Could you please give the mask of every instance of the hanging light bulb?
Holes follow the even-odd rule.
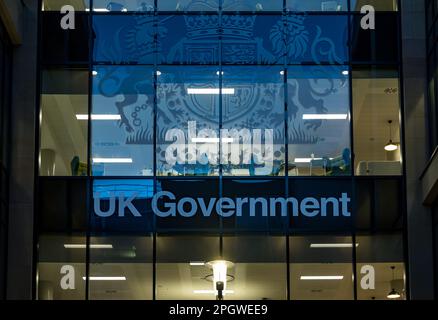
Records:
[[[388,293],[387,298],[390,299],[397,299],[401,297],[400,293],[393,288],[392,288],[390,292]],[[395,266],[391,266],[392,272],[392,279],[391,286],[394,281],[394,272]]]
[[[385,145],[384,149],[389,152],[394,151],[398,149],[398,145],[392,141],[392,120],[389,120],[388,122],[390,130],[390,138],[389,142]]]
[[[227,270],[233,266],[233,263],[228,261],[222,260],[215,260],[207,263],[212,268],[213,272],[213,289],[215,293],[216,291],[217,296],[219,296],[223,294],[225,294],[226,290],[227,280],[228,275],[227,274]],[[221,292],[217,291],[219,286],[221,288]],[[218,287],[218,283],[220,284]]]

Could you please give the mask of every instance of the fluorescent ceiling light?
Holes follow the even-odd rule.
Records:
[[[322,158],[295,158],[294,161],[296,163],[309,163],[313,160],[322,160]]]
[[[220,141],[220,139],[218,138],[193,138],[192,141],[194,143],[219,143]],[[233,143],[234,141],[234,139],[232,138],[222,138],[222,143]]]
[[[113,248],[112,244],[90,244],[90,249],[111,249]],[[64,247],[67,249],[84,249],[86,248],[86,244],[64,244]]]
[[[354,244],[350,243],[324,243],[320,244],[316,243],[312,243],[311,245],[310,243],[310,248],[352,248]],[[356,243],[356,247],[360,246],[358,245],[360,244]]]
[[[194,290],[193,293],[196,294],[216,294],[216,290]],[[223,293],[226,294],[234,294],[234,290],[224,290]]]
[[[126,277],[122,276],[90,276],[89,279],[91,281],[126,281]],[[84,281],[85,279],[86,281],[86,277],[82,277]]]
[[[296,163],[309,163],[313,160],[319,161],[317,160],[323,160],[323,158],[295,158],[294,161]],[[333,160],[333,158],[329,158],[329,160]]]
[[[302,276],[301,275],[300,280],[341,280],[345,277],[343,276]]]
[[[303,116],[303,120],[345,120],[348,118],[348,114],[304,114]]]
[[[220,93],[220,89],[218,88],[188,88],[187,91],[188,94],[206,94],[214,94],[218,95]],[[235,94],[235,89],[233,88],[223,88],[222,90],[222,94],[227,94],[231,95]]]
[[[94,8],[93,11],[98,12],[108,12],[110,11],[106,8]],[[89,9],[84,10],[88,12],[91,10]]]
[[[93,158],[93,163],[131,163],[133,162],[132,158]]]
[[[92,120],[121,120],[121,116],[116,114],[92,114],[91,117]],[[88,120],[89,118],[88,114],[77,114],[76,116],[77,120]]]
[[[205,262],[201,261],[194,261],[189,263],[191,264],[189,265],[194,266],[204,266],[205,264]]]

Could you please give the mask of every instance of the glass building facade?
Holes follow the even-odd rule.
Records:
[[[397,0],[362,1],[278,0],[271,1],[229,0],[182,1],[160,0],[111,0],[70,1],[76,12],[75,29],[63,30],[57,26],[64,15],[58,10],[69,1],[43,0],[40,13],[40,62],[39,141],[36,218],[37,258],[35,279],[37,299],[171,299],[215,299],[216,265],[225,264],[225,299],[326,300],[408,299],[405,230],[406,213],[403,150],[402,94],[399,10]],[[361,7],[369,3],[376,9],[376,30],[363,29]]]

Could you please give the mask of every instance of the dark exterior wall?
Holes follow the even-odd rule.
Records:
[[[13,26],[16,34],[22,35],[15,39],[14,44],[21,43],[14,48],[13,56],[11,126],[10,175],[10,183],[8,253],[7,299],[32,299],[33,263],[33,208],[35,148],[36,90],[37,70],[37,16],[38,0],[28,0],[22,1],[12,0],[5,2],[9,15],[10,31]],[[14,39],[14,31],[10,36]]]
[[[420,177],[428,161],[428,139],[426,109],[426,50],[424,1],[412,0],[401,0],[403,66],[404,106],[405,144],[405,157],[404,162],[406,166],[408,249],[410,295],[411,299],[433,299],[433,282],[432,227],[431,211],[423,205],[421,181]]]

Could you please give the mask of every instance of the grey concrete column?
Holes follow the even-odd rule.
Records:
[[[11,138],[10,198],[8,252],[7,299],[32,299],[33,266],[34,186],[35,140],[35,128],[37,92],[36,84],[37,76],[37,9],[38,0],[25,0],[23,6],[21,1],[9,1],[11,12],[18,12],[16,23],[22,31],[21,39],[22,43],[14,49],[13,60],[13,71],[11,121]]]
[[[430,210],[423,206],[422,192],[420,176],[428,160],[428,140],[426,104],[427,91],[425,17],[424,1],[414,0],[401,0],[402,32],[403,65],[404,87],[404,108],[405,142],[405,157],[407,188],[407,217],[410,295],[411,299],[433,299],[433,282],[432,223]]]

